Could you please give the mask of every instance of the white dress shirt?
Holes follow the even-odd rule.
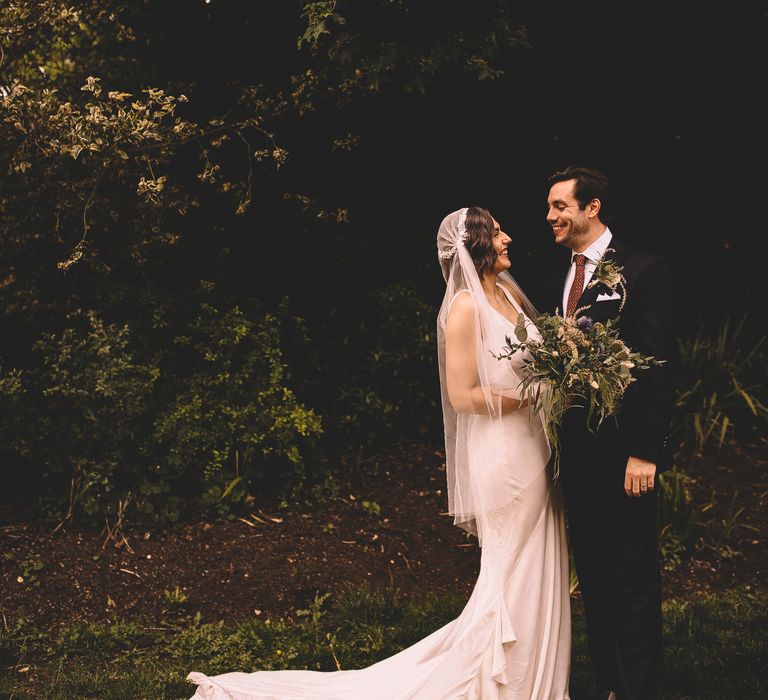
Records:
[[[607,226],[603,233],[587,248],[582,253],[587,259],[585,263],[584,285],[581,291],[582,293],[586,288],[596,268],[597,262],[605,252],[609,245],[612,238],[612,234]],[[565,282],[563,293],[563,305],[561,311],[564,315],[566,310],[571,287],[574,279],[576,266],[574,260],[576,253],[572,251],[571,264]]]

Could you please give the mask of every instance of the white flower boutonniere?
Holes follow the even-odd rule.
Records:
[[[600,283],[610,290],[611,293],[615,293],[618,288],[621,292],[621,301],[619,311],[623,309],[627,299],[626,280],[623,274],[623,266],[617,265],[615,261],[610,259],[606,259],[605,254],[609,252],[615,252],[615,249],[608,248],[597,262],[596,268],[588,285],[588,289]]]

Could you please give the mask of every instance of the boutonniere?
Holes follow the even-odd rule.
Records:
[[[589,283],[588,288],[593,287],[600,284],[614,294],[619,288],[622,297],[619,309],[621,311],[625,304],[627,296],[626,284],[626,280],[623,274],[623,266],[618,265],[613,259],[606,259],[605,254],[609,252],[615,252],[615,249],[608,248],[597,262],[595,270]]]

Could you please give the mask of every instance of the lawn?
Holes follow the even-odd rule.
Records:
[[[293,621],[251,618],[232,625],[183,618],[146,628],[132,623],[76,625],[48,633],[5,625],[0,646],[4,670],[0,682],[0,698],[63,698],[165,699],[188,698],[192,689],[183,679],[192,668],[210,674],[233,670],[300,668],[327,670],[359,668],[379,660],[414,642],[457,615],[464,600],[446,595],[404,599],[395,593],[381,594],[362,588],[319,597]],[[665,602],[666,697],[672,700],[697,699],[760,698],[768,691],[768,669],[765,664],[768,639],[768,597],[743,590]],[[575,606],[573,662],[571,692],[575,700],[591,699],[592,678],[586,648],[583,617],[579,604]]]

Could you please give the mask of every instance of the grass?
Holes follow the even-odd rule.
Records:
[[[124,699],[148,698],[153,700],[188,698],[193,691],[183,678],[190,669],[212,674],[233,670],[299,668],[330,670],[366,666],[412,643],[456,616],[465,601],[458,598],[430,596],[419,600],[403,600],[395,593],[381,594],[365,589],[343,591],[334,601],[328,595],[320,596],[293,621],[250,619],[235,625],[204,624],[194,617],[150,629],[127,623],[111,625],[76,625],[48,633],[6,623],[0,635],[0,698],[23,700],[37,698],[69,700],[77,698]],[[668,700],[716,700],[763,697],[768,691],[768,674],[764,662],[768,637],[768,596],[743,591],[686,600],[675,600],[665,603],[666,683]],[[574,700],[590,700],[593,681],[587,653],[583,617],[576,605],[571,689]]]

